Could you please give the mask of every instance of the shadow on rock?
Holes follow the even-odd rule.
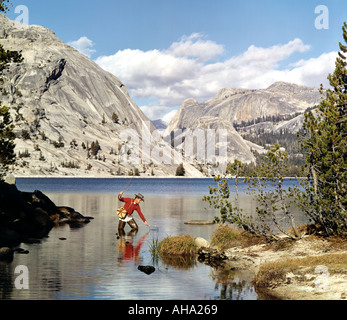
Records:
[[[47,236],[51,229],[56,225],[67,223],[71,225],[77,224],[79,226],[89,222],[92,218],[84,216],[71,208],[65,207],[58,207],[45,195],[41,191],[27,192],[20,192],[15,185],[11,185],[0,181],[0,248],[5,247],[11,248],[17,246],[22,242],[30,242],[30,239],[41,239]]]

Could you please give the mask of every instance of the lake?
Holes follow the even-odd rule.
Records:
[[[134,216],[139,226],[139,233],[129,234],[130,228],[126,226],[126,235],[121,237],[117,235],[118,218],[115,213],[120,204],[116,196],[128,183],[130,179],[55,179],[51,178],[37,179],[17,179],[17,188],[22,191],[40,190],[59,206],[70,206],[84,215],[95,217],[92,222],[80,228],[72,228],[67,225],[54,228],[40,243],[19,245],[23,249],[28,250],[30,254],[15,254],[12,264],[0,264],[0,294],[2,299],[80,299],[145,300],[149,299],[174,300],[208,300],[212,299],[255,300],[258,296],[250,282],[252,275],[248,272],[235,270],[228,272],[222,272],[195,261],[189,265],[173,265],[160,259],[154,262],[148,248],[156,238],[160,240],[168,236],[187,234],[209,240],[216,225],[198,226],[183,224],[189,220],[212,220],[216,214],[215,209],[204,209],[208,205],[200,199],[208,192],[208,186],[214,184],[212,179],[163,179],[139,178],[133,179],[123,195],[133,197],[135,193],[142,193],[145,197],[145,202],[141,203],[141,209],[152,228],[145,226],[135,211]],[[29,274],[29,289],[16,289],[14,284],[17,276],[14,269],[21,265],[27,266]],[[154,265],[157,270],[149,275],[138,270],[138,265]],[[249,197],[245,195],[246,187],[240,185],[240,192],[245,204],[254,209]]]

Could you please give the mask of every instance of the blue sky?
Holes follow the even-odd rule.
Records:
[[[265,88],[276,81],[286,81],[317,87],[323,82],[327,86],[326,77],[333,69],[338,42],[342,40],[341,26],[347,19],[347,8],[345,0],[256,0],[132,0],[120,1],[62,0],[58,1],[36,0],[12,0],[13,7],[7,15],[14,20],[17,16],[13,9],[19,5],[26,5],[29,10],[29,24],[42,25],[52,30],[65,42],[75,47],[124,82],[134,100],[151,119],[162,118],[169,120],[182,102],[192,97],[201,102],[213,97],[223,87]],[[314,10],[320,5],[324,5],[329,13]],[[327,30],[317,28],[317,19],[319,24],[326,23]]]

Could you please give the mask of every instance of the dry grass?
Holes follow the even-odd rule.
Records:
[[[264,248],[264,250],[270,250],[277,251],[284,250],[288,249],[295,244],[295,240],[289,239],[290,238],[285,238],[280,240],[271,242],[267,244]]]
[[[338,236],[328,237],[329,242],[329,246],[331,249],[340,250],[347,250],[347,243],[346,238],[340,237]]]
[[[242,232],[236,229],[226,225],[219,225],[214,231],[211,238],[211,245],[217,247],[222,250],[233,247],[238,246],[242,240]]]
[[[239,246],[246,247],[264,242],[264,239],[252,235],[248,233],[230,226],[226,225],[219,225],[214,231],[211,238],[211,245],[219,248],[219,249],[223,250]]]
[[[194,240],[195,240],[192,236],[188,235],[179,235],[181,236],[176,236],[168,237],[162,240],[159,244],[159,254],[162,256],[191,256],[196,254],[197,252],[197,247]]]
[[[347,253],[335,253],[331,254],[327,254],[318,256],[310,256],[302,258],[286,259],[274,262],[267,263],[262,265],[259,270],[253,283],[258,287],[268,287],[277,283],[279,283],[285,280],[288,273],[299,273],[303,271],[306,273],[314,273],[314,269],[319,265],[323,265],[329,268],[330,274],[346,272],[347,260]]]

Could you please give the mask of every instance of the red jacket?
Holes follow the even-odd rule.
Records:
[[[142,213],[139,205],[134,203],[134,199],[128,198],[124,198],[120,195],[118,195],[118,199],[123,202],[125,202],[124,208],[125,208],[128,214],[128,215],[132,215],[134,210],[136,210],[140,217],[143,221],[145,224],[146,220],[143,214],[144,213]]]

